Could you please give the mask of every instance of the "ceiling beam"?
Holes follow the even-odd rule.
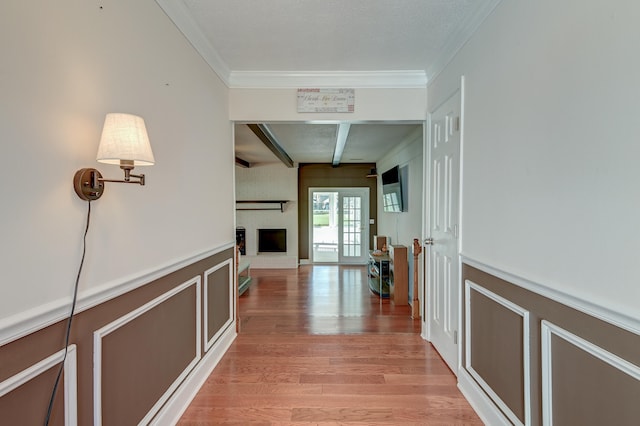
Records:
[[[238,166],[245,168],[250,168],[251,166],[250,162],[249,162],[238,157],[235,157],[235,164]]]
[[[294,163],[293,161],[282,147],[278,143],[277,139],[268,126],[268,125],[260,123],[261,124],[246,124],[253,132],[274,154],[283,164],[290,168],[294,168]]]
[[[351,123],[340,123],[338,125],[336,143],[334,152],[332,162],[333,167],[337,167],[339,164],[345,147],[349,132]]]

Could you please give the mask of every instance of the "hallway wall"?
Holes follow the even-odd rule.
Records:
[[[0,233],[5,241],[0,248],[4,284],[0,301],[0,344],[13,334],[20,334],[21,322],[49,310],[57,319],[66,315],[79,262],[87,205],[74,194],[72,179],[76,169],[95,166],[107,177],[121,179],[122,171],[116,166],[97,163],[95,157],[106,112],[131,112],[144,117],[157,164],[133,170],[147,175],[147,186],[108,184],[102,198],[92,203],[92,220],[87,242],[87,256],[80,289],[80,305],[88,297],[104,293],[142,275],[233,241],[233,147],[228,112],[228,90],[155,3],[115,0],[104,5],[76,0],[26,2],[9,0],[0,5],[0,45],[5,57],[2,67],[0,115],[0,135],[6,142],[5,163],[0,172],[4,207],[0,212]],[[15,333],[5,329],[15,325]]]
[[[640,73],[640,57],[631,53],[637,51],[639,5],[631,0],[543,2],[502,2],[428,89],[429,111],[434,111],[459,85],[464,75],[461,231],[461,247],[464,275],[460,290],[464,320],[460,327],[461,356],[458,376],[460,387],[487,424],[566,424],[597,425],[614,420],[618,424],[632,424],[639,414],[631,396],[640,392],[640,313],[638,306],[640,291],[636,276],[640,237],[637,215],[640,205],[634,186],[639,181],[640,127],[636,118],[640,87],[634,83]]]
[[[633,1],[592,2],[543,0],[536,2],[502,2],[442,73],[429,84],[429,111],[433,110],[452,93],[464,74],[465,80],[462,204],[462,255],[542,285],[547,289],[575,297],[633,319],[640,330],[637,302],[640,298],[640,288],[636,281],[637,255],[640,251],[640,228],[637,217],[640,201],[633,188],[640,178],[636,160],[640,155],[640,127],[635,118],[640,87],[632,83],[640,72],[640,57],[629,53],[635,51],[638,37],[636,21],[640,6]]]
[[[400,213],[387,213],[383,211],[383,202],[380,196],[378,202],[378,235],[390,237],[392,244],[398,244],[406,246],[408,255],[409,299],[413,301],[413,281],[415,264],[413,253],[413,238],[421,240],[423,235],[423,195],[424,191],[423,158],[423,127],[419,126],[417,130],[380,160],[376,163],[378,174],[378,192],[382,194],[382,182],[380,174],[397,165],[407,177],[407,193],[408,209]],[[423,283],[424,267],[419,259],[418,268],[418,282]],[[424,303],[423,286],[418,285],[418,296],[420,303]]]
[[[422,230],[423,167],[423,130],[421,125],[418,130],[410,135],[406,140],[402,141],[384,157],[376,163],[378,174],[378,191],[382,194],[382,183],[381,174],[395,166],[400,166],[400,170],[406,168],[407,177],[408,209],[400,213],[388,213],[383,211],[383,204],[382,197],[379,197],[377,209],[379,213],[378,226],[379,235],[391,237],[392,244],[401,244],[410,248],[414,238],[421,238]]]
[[[197,385],[198,373],[204,376],[235,336],[233,286],[233,144],[228,112],[228,90],[154,1],[112,0],[108,2],[89,2],[81,0],[38,1],[5,0],[0,3],[0,47],[3,57],[0,67],[0,137],[3,142],[2,191],[0,263],[0,412],[4,421],[15,424],[42,424],[65,341],[66,318],[70,313],[74,284],[83,252],[82,244],[88,205],[75,195],[71,178],[79,168],[96,167],[105,178],[122,179],[122,172],[117,166],[98,164],[95,159],[105,115],[110,112],[128,112],[144,117],[156,162],[151,168],[136,167],[133,173],[146,173],[146,186],[107,183],[103,198],[91,203],[91,223],[86,242],[86,257],[79,283],[78,304],[71,334],[71,349],[54,407],[53,425],[62,425],[67,414],[82,424],[135,424],[147,421],[161,410],[175,416],[177,391]],[[220,264],[226,274],[209,271]],[[78,392],[72,392],[77,377]],[[93,364],[104,357],[104,365]]]

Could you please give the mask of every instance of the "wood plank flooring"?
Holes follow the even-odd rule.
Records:
[[[382,301],[368,290],[365,267],[329,266],[304,266],[296,270],[252,270],[253,282],[251,287],[240,299],[241,332],[185,412],[178,425],[327,425],[334,424],[357,425],[479,425],[483,424],[458,390],[454,376],[430,344],[420,338],[420,320],[411,320],[409,306],[396,306],[388,300]]]

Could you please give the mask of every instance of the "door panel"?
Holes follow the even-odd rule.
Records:
[[[340,263],[363,264],[367,263],[368,224],[369,219],[368,208],[369,203],[368,194],[368,188],[364,189],[355,189],[347,191],[340,191],[340,214],[341,218],[340,229],[340,241],[341,249],[339,253]]]
[[[431,270],[428,276],[427,286],[430,294],[427,315],[429,338],[453,372],[457,374],[457,342],[459,289],[458,284],[458,266],[459,262],[458,237],[460,156],[460,133],[459,129],[460,105],[460,91],[451,97],[431,115],[429,156],[431,160],[431,192],[429,196],[429,236],[434,243],[427,247]]]
[[[343,257],[361,257],[361,249],[360,245],[362,212],[361,211],[361,197],[355,196],[349,196],[343,195],[341,198],[342,218],[343,216],[342,227],[342,244],[343,248],[342,253]]]

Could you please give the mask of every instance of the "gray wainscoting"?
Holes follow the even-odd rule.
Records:
[[[198,368],[218,335],[229,332],[235,318],[233,290],[233,248],[224,249],[180,268],[133,290],[92,307],[75,315],[70,340],[72,355],[65,364],[64,377],[57,394],[51,425],[97,424],[116,425],[147,423],[158,413],[180,387],[191,372]],[[0,347],[0,424],[43,424],[52,388],[62,354],[66,321],[61,321]],[[205,326],[204,312],[208,313],[208,322]]]
[[[527,425],[637,425],[640,418],[640,336],[634,333],[506,281],[481,270],[465,264],[463,268],[463,283],[465,306],[463,312],[462,366],[511,423]]]

